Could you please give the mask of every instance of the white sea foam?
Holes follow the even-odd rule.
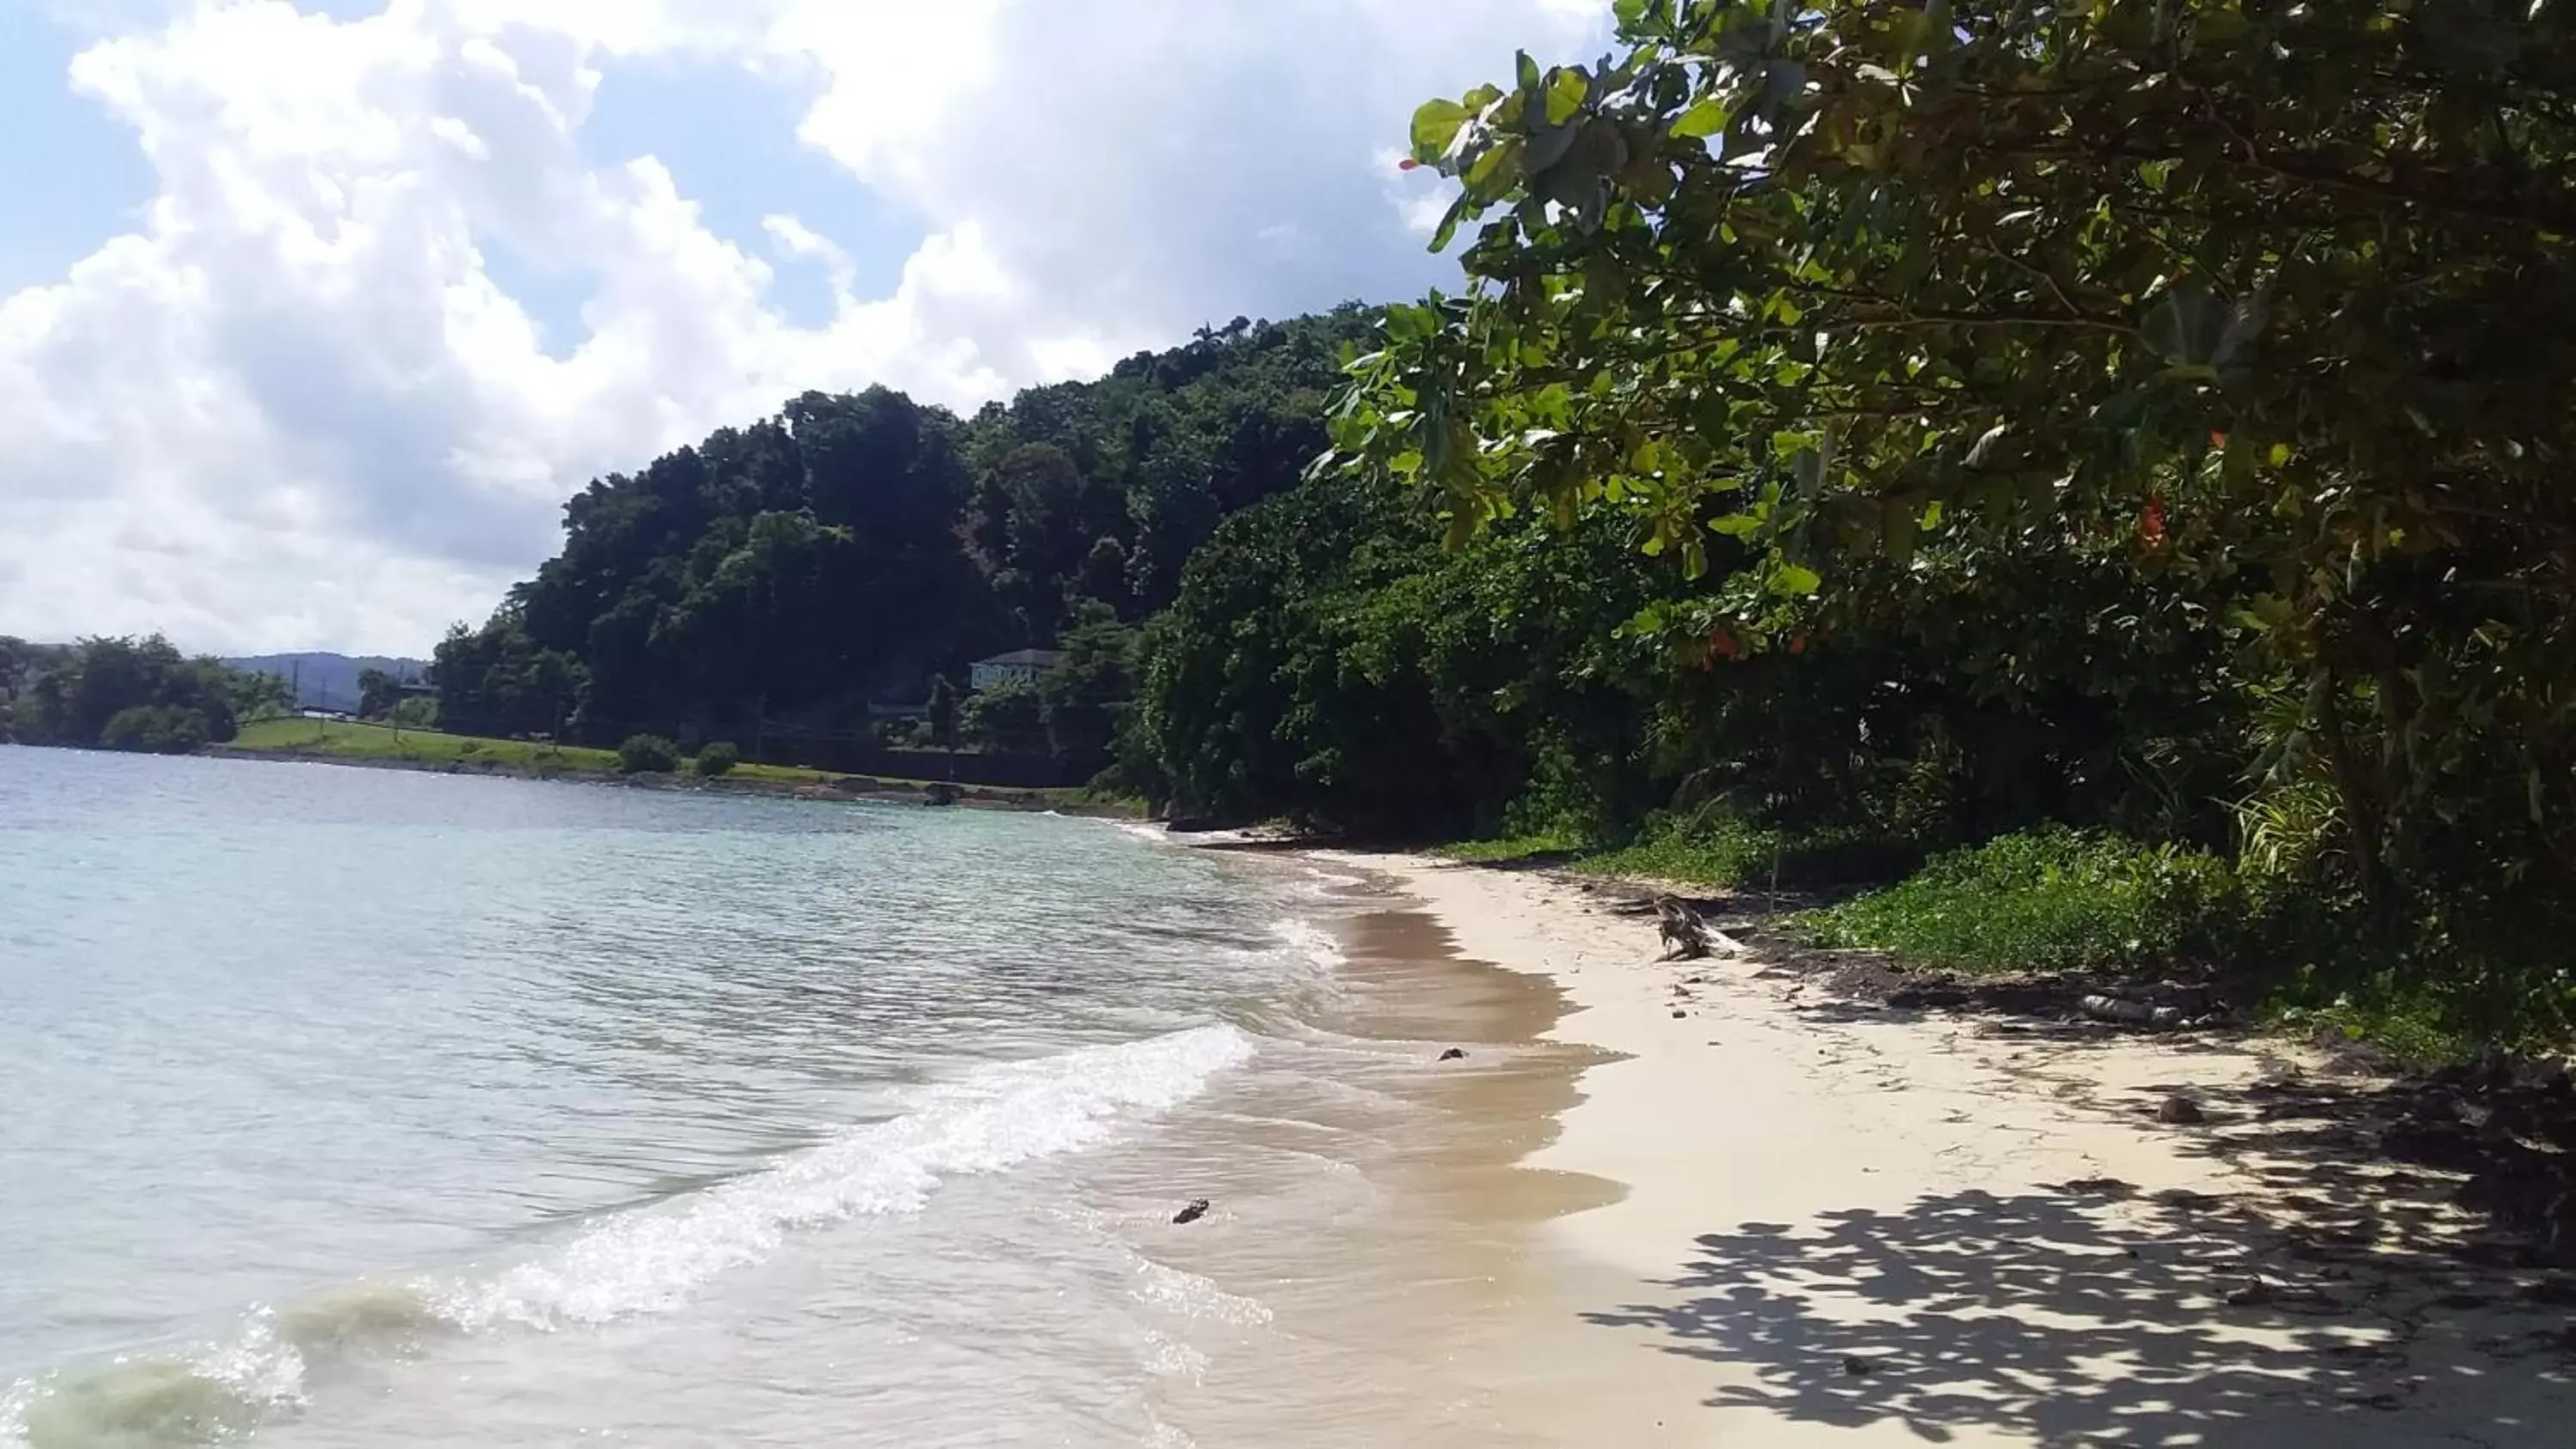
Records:
[[[200,1442],[237,1438],[268,1419],[301,1409],[305,1403],[305,1357],[296,1344],[280,1332],[275,1314],[262,1306],[248,1313],[232,1338],[180,1355],[143,1355],[121,1358],[102,1368],[18,1381],[0,1399],[0,1445],[49,1444],[146,1444],[168,1440]]]
[[[1257,1299],[1227,1292],[1211,1279],[1136,1256],[1137,1283],[1131,1291],[1137,1299],[1157,1309],[1182,1317],[1252,1327],[1270,1324],[1274,1311]]]
[[[1208,1356],[1199,1349],[1154,1330],[1148,1330],[1146,1338],[1150,1350],[1145,1361],[1146,1371],[1157,1377],[1185,1379],[1194,1383],[1200,1380],[1209,1364]]]
[[[1215,1075],[1250,1059],[1254,1041],[1236,1028],[1219,1024],[1143,1041],[988,1068],[928,1092],[911,1110],[790,1158],[768,1170],[657,1207],[625,1211],[596,1221],[558,1254],[509,1270],[493,1280],[448,1286],[432,1296],[441,1315],[471,1331],[508,1323],[548,1329],[673,1309],[718,1274],[766,1260],[792,1231],[861,1216],[919,1211],[945,1177],[989,1172],[1098,1143],[1116,1132],[1122,1119],[1167,1109],[1196,1094]]]
[[[1347,955],[1332,934],[1311,922],[1299,919],[1287,919],[1271,923],[1270,931],[1311,965],[1326,972],[1336,971],[1347,964]]]

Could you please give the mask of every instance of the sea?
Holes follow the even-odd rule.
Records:
[[[743,1446],[1544,1444],[1527,1401],[1553,1361],[1529,1311],[1551,1271],[1537,1227],[1601,1190],[1517,1167],[1574,1096],[1581,1051],[1539,1039],[1562,1005],[1534,981],[1455,958],[1441,932],[1350,866],[1180,846],[1132,824],[1036,815],[274,763],[0,748],[0,1447],[158,1449],[164,1446]]]

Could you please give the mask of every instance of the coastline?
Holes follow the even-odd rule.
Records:
[[[265,763],[318,764],[354,768],[673,791],[688,791],[821,801],[930,804],[931,782],[893,782],[866,776],[840,776],[827,784],[724,777],[705,779],[683,774],[623,775],[603,770],[525,766],[511,763],[448,761],[338,755],[304,751],[213,747],[198,753],[197,758]],[[957,807],[1077,815],[1115,819],[1135,818],[1135,812],[1064,798],[1070,792],[1016,789],[960,784],[949,804]]]
[[[1594,1406],[1589,1443],[1765,1445],[1819,1442],[2334,1444],[2557,1444],[2576,1395],[2569,1275],[2481,1260],[2476,1219],[2448,1202],[2453,1181],[2366,1161],[2332,1130],[2336,1106],[2375,1085],[2282,1042],[2143,1035],[1844,1002],[1811,979],[1744,956],[1659,964],[1653,918],[1627,899],[1544,876],[1415,857],[1314,852],[1315,858],[1382,878],[1447,930],[1459,955],[1553,981],[1571,1009],[1545,1036],[1613,1054],[1580,1076],[1580,1099],[1521,1166],[1619,1183],[1617,1200],[1552,1219],[1540,1236],[1572,1264],[1527,1308],[1581,1339],[1559,1376]],[[2179,1095],[2206,1120],[2167,1124],[2158,1109]]]

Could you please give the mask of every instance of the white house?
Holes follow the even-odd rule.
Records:
[[[970,688],[980,691],[1011,683],[1034,686],[1060,666],[1063,656],[1059,651],[1040,649],[1020,649],[974,662],[970,667]]]

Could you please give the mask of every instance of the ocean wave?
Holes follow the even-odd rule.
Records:
[[[1273,922],[1269,928],[1272,935],[1282,941],[1308,964],[1327,973],[1338,971],[1348,963],[1347,954],[1332,933],[1310,921],[1292,918]]]
[[[1253,1037],[1220,1025],[987,1068],[925,1092],[910,1110],[784,1160],[767,1170],[669,1202],[596,1219],[559,1252],[488,1278],[355,1284],[288,1305],[251,1310],[231,1337],[190,1351],[123,1358],[103,1367],[70,1369],[0,1388],[0,1445],[12,1449],[157,1449],[232,1442],[304,1409],[314,1366],[433,1334],[517,1326],[549,1330],[674,1309],[720,1272],[763,1261],[795,1230],[864,1215],[918,1211],[945,1177],[991,1172],[1098,1143],[1115,1133],[1122,1119],[1167,1109],[1193,1096],[1215,1075],[1252,1058]]]
[[[1259,1327],[1273,1322],[1273,1309],[1257,1299],[1228,1292],[1211,1279],[1154,1261],[1139,1254],[1135,1259],[1136,1285],[1130,1290],[1135,1298],[1151,1307],[1184,1318],[1218,1322],[1240,1327]]]
[[[870,1215],[919,1211],[943,1178],[991,1172],[1104,1141],[1126,1115],[1164,1110],[1194,1095],[1217,1073],[1251,1059],[1254,1039],[1234,1027],[1218,1024],[1142,1041],[987,1068],[958,1082],[934,1088],[910,1111],[794,1156],[765,1171],[652,1208],[627,1211],[599,1220],[553,1257],[513,1268],[493,1280],[455,1285],[432,1299],[441,1315],[470,1331],[507,1323],[547,1329],[671,1310],[718,1274],[766,1260],[794,1230]]]
[[[34,1449],[159,1449],[163,1446],[216,1443],[239,1438],[266,1421],[301,1410],[306,1402],[307,1355],[271,1310],[260,1308],[247,1315],[235,1336],[192,1353],[125,1356],[102,1368],[21,1381],[0,1396],[0,1443]]]

